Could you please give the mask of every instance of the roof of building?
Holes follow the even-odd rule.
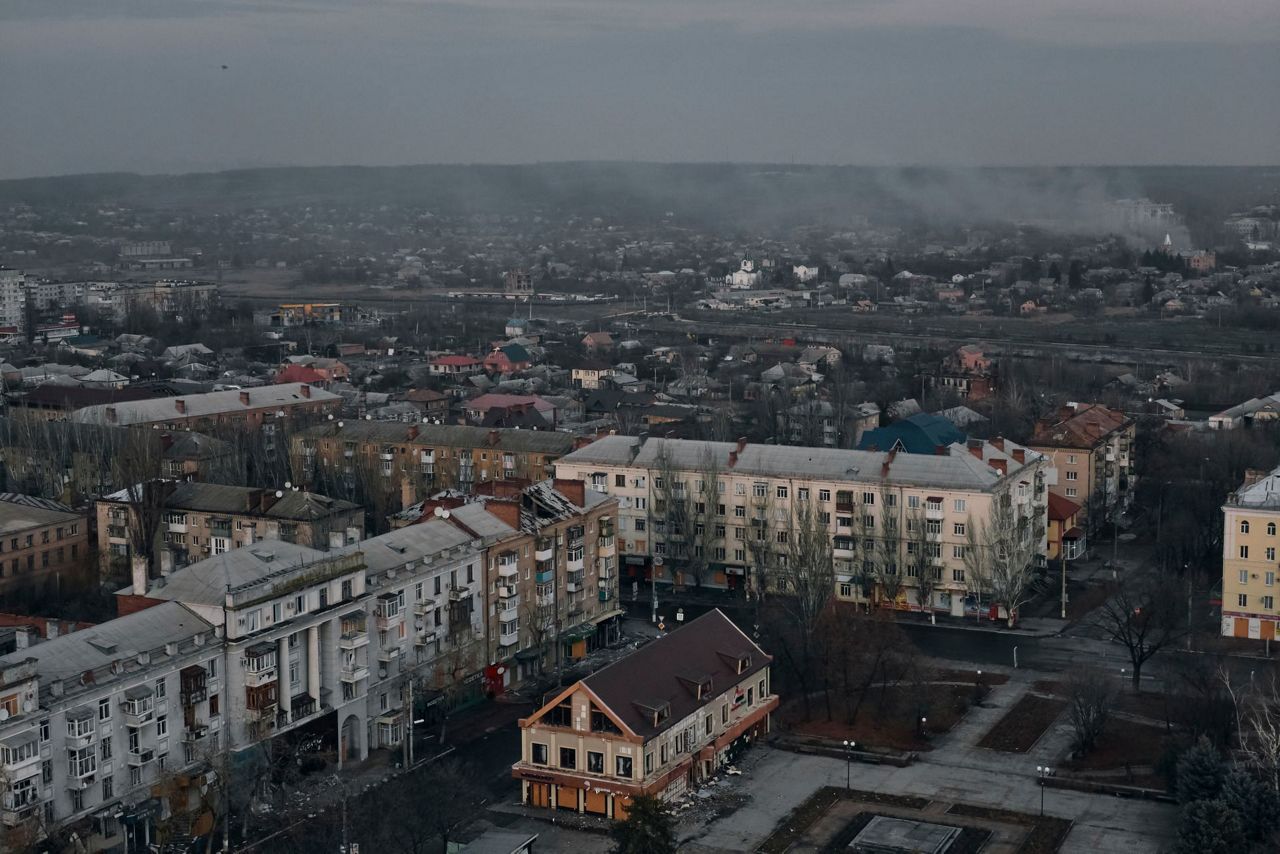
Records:
[[[110,423],[123,426],[214,416],[242,411],[320,402],[341,402],[341,396],[301,383],[264,386],[246,390],[217,391],[180,397],[168,397],[87,407],[74,412],[72,417],[76,422],[99,423]],[[184,412],[178,412],[177,400],[183,401]],[[108,409],[114,409],[114,418],[109,417]],[[248,404],[242,402],[242,394],[248,397]]]
[[[858,444],[860,450],[886,450],[896,449],[912,454],[934,454],[938,448],[966,441],[966,436],[952,422],[939,415],[927,413],[918,413],[893,424],[864,432]]]
[[[361,552],[368,572],[371,576],[389,569],[397,569],[409,563],[461,546],[470,546],[476,540],[460,528],[443,520],[432,520],[417,524],[405,526],[347,547],[339,551],[352,552]]]
[[[437,357],[431,360],[431,364],[435,364],[449,366],[477,366],[481,364],[481,360],[472,356],[451,354]]]
[[[257,583],[269,575],[299,568],[334,555],[305,546],[276,540],[265,540],[192,563],[174,572],[145,593],[149,598],[169,600],[199,605],[218,606],[225,604],[228,590],[243,585]]]
[[[1047,511],[1048,519],[1052,521],[1065,522],[1077,514],[1081,509],[1082,505],[1056,493],[1050,492],[1047,501]]]
[[[531,405],[540,412],[552,412],[556,409],[555,405],[536,395],[521,395],[497,393],[485,393],[467,401],[464,405],[467,410],[483,412],[494,407],[510,407],[524,404]]]
[[[0,659],[0,669],[35,658],[40,679],[54,681],[80,677],[87,672],[110,666],[113,662],[135,657],[140,652],[158,649],[169,643],[179,643],[213,630],[213,626],[180,604],[172,601],[21,649]]]
[[[23,393],[10,395],[10,402],[17,406],[74,410],[106,404],[116,404],[153,399],[156,392],[143,388],[128,387],[119,389],[45,384],[31,389]]]
[[[276,499],[271,491],[259,488],[189,481],[177,484],[164,503],[165,508],[223,514],[242,514],[300,521],[308,521],[338,513],[359,509],[359,505],[345,500],[332,498],[314,493],[289,490]],[[132,501],[128,490],[105,495],[106,500]]]
[[[574,436],[548,429],[538,431],[437,424],[404,425],[395,423],[352,420],[321,425],[302,431],[300,435],[321,438],[333,437],[345,441],[385,442],[389,444],[404,443],[429,447],[490,447],[517,452],[561,455],[572,449]]]
[[[955,443],[945,454],[911,454],[812,447],[744,444],[739,452],[737,444],[679,439],[647,439],[617,435],[607,436],[561,458],[558,465],[632,466],[654,470],[661,468],[661,454],[666,453],[676,469],[695,470],[704,467],[709,453],[725,472],[749,476],[809,478],[834,482],[845,481],[865,483],[871,481],[905,485],[978,490],[989,490],[1003,477],[991,462],[999,462],[1011,475],[1023,466],[1012,457],[1013,451],[1022,451],[1028,463],[1041,459],[1041,455],[1008,441],[975,443],[975,448]],[[736,462],[730,465],[729,452],[736,452]]]
[[[1239,506],[1280,510],[1280,466],[1268,474],[1246,487],[1240,489],[1229,499],[1230,503]]]
[[[1124,412],[1110,409],[1102,404],[1069,404],[1061,409],[1055,419],[1043,419],[1037,424],[1030,445],[1037,446],[1087,449],[1095,447],[1113,433],[1127,426],[1133,422]]]
[[[83,517],[60,505],[29,496],[4,493],[0,498],[0,534],[6,534],[38,527],[83,519]]]
[[[278,371],[274,379],[275,384],[298,383],[305,383],[312,384],[330,381],[332,377],[326,372],[309,365],[299,364],[290,364]]]
[[[653,736],[680,722],[729,687],[764,669],[773,660],[718,609],[714,609],[582,680],[583,684],[636,734],[646,737]],[[654,725],[651,710],[669,705],[669,713],[661,723]],[[697,685],[708,678],[711,682],[710,695],[698,699]],[[748,658],[750,664],[740,671],[738,661]]]

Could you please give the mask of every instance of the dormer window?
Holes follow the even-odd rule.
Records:
[[[752,660],[750,655],[743,655],[738,657],[737,664],[737,673],[741,674],[748,670],[752,665]]]
[[[654,699],[652,700],[639,700],[633,701],[635,706],[651,721],[651,725],[655,727],[659,726],[670,718],[670,703],[664,700]]]

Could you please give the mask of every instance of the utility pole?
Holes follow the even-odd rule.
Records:
[[[404,764],[406,771],[413,766],[413,735],[414,719],[413,696],[413,678],[411,673],[405,682],[405,699],[406,721],[404,747]]]

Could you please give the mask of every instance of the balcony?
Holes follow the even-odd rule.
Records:
[[[37,735],[32,731],[4,742],[0,747],[0,762],[2,762],[4,779],[12,787],[21,779],[39,774],[41,760]]]
[[[451,602],[460,602],[471,598],[473,592],[465,585],[449,587],[448,595]]]
[[[500,557],[498,561],[498,572],[499,578],[505,581],[510,581],[518,578],[519,573],[518,560],[514,555]]]
[[[82,748],[93,742],[95,738],[94,711],[90,708],[85,707],[68,713],[66,721],[67,733],[66,748],[73,750]]]
[[[940,503],[927,503],[924,512],[926,520],[942,520],[945,515],[945,511]]]
[[[127,751],[126,759],[128,766],[137,768],[145,765],[155,759],[155,752],[154,748],[142,748],[134,750]]]
[[[179,533],[184,534],[188,532],[188,525],[184,522],[169,522],[167,529],[170,533]]]
[[[518,611],[519,602],[518,598],[505,598],[498,601],[496,608],[496,612],[500,619],[512,619]]]
[[[377,659],[380,663],[387,664],[397,660],[401,654],[401,649],[397,646],[389,646],[380,648],[377,654]]]
[[[339,648],[344,651],[353,651],[369,645],[369,636],[367,632],[362,630],[354,630],[342,633],[339,638]]]
[[[109,538],[113,540],[119,540],[123,541],[127,539],[128,535],[127,528],[123,525],[108,525],[107,533]]]
[[[567,560],[566,566],[566,570],[571,574],[575,572],[579,572],[583,570],[585,566],[585,561],[580,551],[575,559],[572,557]]]
[[[597,552],[600,557],[611,557],[616,555],[616,541],[613,536],[603,537],[598,541]]]
[[[180,673],[180,693],[181,703],[185,706],[190,706],[208,699],[207,673],[204,668],[198,665],[193,665],[183,669]]]
[[[209,731],[209,727],[206,723],[197,721],[186,727],[183,732],[182,739],[183,743],[188,744],[194,744],[207,737]]]
[[[517,626],[508,631],[503,629],[499,635],[499,645],[504,647],[517,645],[519,641],[519,630]]]
[[[539,567],[535,575],[536,582],[540,584],[550,583],[554,580],[555,573],[554,566],[548,567]]]
[[[339,675],[342,682],[355,683],[368,678],[369,673],[367,663],[356,661],[344,662],[341,666]]]
[[[536,604],[540,607],[549,607],[555,605],[555,594],[553,589],[546,592],[540,592],[536,594]]]
[[[126,699],[121,704],[126,726],[132,728],[139,728],[154,721],[154,701],[151,689],[139,686],[128,690],[125,695]]]
[[[603,588],[598,591],[598,601],[602,603],[609,602],[613,597],[612,591]]]
[[[415,634],[414,643],[418,646],[427,646],[435,642],[436,634],[436,630],[432,628],[418,630]]]
[[[571,593],[579,592],[582,589],[584,581],[584,571],[569,572],[566,579],[566,590]]]
[[[383,594],[378,601],[375,622],[378,630],[383,631],[394,628],[403,622],[404,614],[400,602],[399,594]]]
[[[285,713],[282,709],[278,714],[278,726],[283,726],[292,723],[297,723],[315,714],[319,709],[316,699],[308,694],[301,694],[291,698],[289,713]]]
[[[249,647],[243,660],[244,674],[244,683],[247,688],[257,688],[276,681],[276,650],[273,644],[267,643],[260,643]]]
[[[96,767],[80,775],[70,774],[66,779],[66,787],[70,790],[84,791],[88,789],[96,783]]]
[[[553,542],[548,542],[544,544],[540,543],[535,550],[535,560],[539,562],[552,560],[554,556],[555,550]]]
[[[34,785],[30,787],[13,788],[9,791],[5,792],[0,800],[0,823],[9,827],[17,826],[34,816],[41,803],[39,791]]]
[[[431,599],[424,599],[414,604],[414,613],[418,616],[426,616],[431,614],[435,607],[435,602]]]

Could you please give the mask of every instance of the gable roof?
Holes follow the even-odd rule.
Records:
[[[938,448],[966,441],[966,436],[950,421],[939,415],[927,413],[919,413],[887,426],[865,431],[858,444],[858,450],[892,450],[896,448],[912,454],[934,454]]]
[[[1063,496],[1050,492],[1048,496],[1047,509],[1048,518],[1052,521],[1064,522],[1070,519],[1081,510],[1081,505]]]
[[[772,659],[717,608],[586,678],[579,683],[597,697],[611,713],[636,734],[649,738],[680,722],[729,687],[766,668]],[[700,700],[690,683],[707,678],[711,680],[710,695]],[[661,704],[669,705],[669,714],[656,726],[647,710]],[[737,672],[737,660],[743,656],[749,657],[751,664],[741,672]]]
[[[1087,449],[1095,447],[1113,433],[1128,426],[1133,421],[1121,411],[1111,409],[1101,404],[1078,404],[1064,407],[1058,414],[1058,420],[1045,419],[1037,424],[1033,437],[1029,444],[1033,446],[1060,447]]]

